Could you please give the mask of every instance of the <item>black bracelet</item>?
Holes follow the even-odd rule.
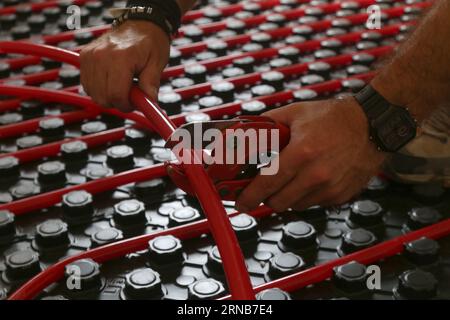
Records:
[[[137,6],[157,8],[161,11],[165,18],[169,23],[172,27],[172,34],[176,33],[179,28],[181,24],[181,11],[178,5],[175,0],[127,0],[127,7],[132,7]]]
[[[121,9],[117,9],[120,15],[115,18],[112,25],[114,28],[118,26],[124,22],[128,20],[143,20],[152,22],[158,26],[168,35],[169,39],[174,32],[174,28],[166,18],[163,12],[159,8],[147,6],[148,7],[134,6]]]

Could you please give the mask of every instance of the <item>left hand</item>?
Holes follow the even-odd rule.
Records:
[[[369,140],[368,122],[364,113],[354,98],[349,96],[343,98],[292,104],[263,114],[289,127],[291,132],[290,142],[282,151],[279,156],[279,171],[274,175],[258,175],[244,190],[240,195],[236,204],[237,209],[242,212],[247,212],[257,207],[263,202],[277,212],[282,212],[289,208],[303,210],[315,205],[330,206],[345,203],[362,190],[367,184],[371,177],[377,174],[385,158],[385,154],[377,150],[375,144]]]

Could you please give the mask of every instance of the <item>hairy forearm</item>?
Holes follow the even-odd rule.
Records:
[[[402,44],[390,62],[380,70],[377,76],[373,79],[372,84],[390,102],[395,104],[408,107],[417,120],[424,120],[437,108],[450,102],[450,61],[449,57],[450,49],[450,0],[438,0],[422,20],[417,28],[406,42]]]
[[[182,15],[183,15],[193,7],[197,2],[197,0],[176,0],[176,1],[180,8]]]

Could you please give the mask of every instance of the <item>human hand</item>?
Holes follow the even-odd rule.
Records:
[[[134,76],[139,77],[139,87],[152,99],[157,100],[161,74],[168,61],[170,46],[168,37],[160,27],[148,21],[126,21],[121,25],[87,45],[80,53],[81,71],[81,83],[85,91],[97,103],[106,107],[116,107],[125,112],[133,110],[129,100],[129,94]]]
[[[298,210],[303,210],[315,205],[330,206],[345,203],[362,190],[367,184],[371,177],[377,173],[385,158],[385,154],[377,150],[375,145],[369,139],[367,119],[361,108],[352,96],[343,98],[300,103],[296,103],[262,114],[290,127],[291,135],[289,144],[283,149],[279,156],[279,169],[276,175],[258,175],[243,191],[238,198],[236,206],[239,211],[246,212],[255,208],[262,202],[278,212],[291,208]]]

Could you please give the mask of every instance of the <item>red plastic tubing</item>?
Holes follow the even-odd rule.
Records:
[[[235,59],[250,56],[258,60],[269,58],[278,54],[278,52],[281,48],[270,48],[258,51],[239,54],[233,54],[226,56],[198,62],[203,65],[209,70],[228,65]],[[56,79],[60,69],[58,68],[34,74],[15,76],[10,78],[0,79],[0,83],[10,80],[23,80],[30,85]],[[360,31],[334,37],[327,37],[307,41],[283,47],[294,47],[303,51],[308,51],[320,47],[320,42],[329,39],[338,39],[344,42],[354,40],[356,35],[360,35],[364,31]],[[166,79],[183,74],[185,66],[175,66],[166,68],[163,72],[161,78]],[[329,28],[333,20],[324,20],[323,21],[304,24],[318,31]],[[363,24],[367,19],[367,15],[363,14],[349,15],[345,18],[354,25]],[[394,29],[398,30],[398,26],[412,24],[410,23],[400,23],[402,24],[389,25],[376,31],[385,35],[390,35]],[[407,6],[403,6],[387,9],[381,11],[391,17],[398,16]],[[289,28],[280,28],[271,30],[272,34],[289,31],[294,27]],[[233,39],[242,39],[242,35],[226,38],[229,41],[234,41]],[[13,61],[17,61],[24,58],[18,58],[8,60],[10,64],[14,64]],[[71,49],[71,51],[78,52],[79,48]],[[194,46],[198,46],[199,43],[195,43]],[[0,107],[5,103],[1,102]],[[30,57],[34,59],[38,57]]]
[[[236,237],[216,189],[202,166],[198,164],[183,164],[183,167],[190,181],[208,220],[212,233],[214,239],[221,255],[228,284],[231,293],[234,299],[254,299],[254,294],[243,256]],[[147,98],[139,88],[133,87],[131,91],[131,100],[144,114],[152,125],[150,127],[155,129],[165,140],[173,133],[176,128],[172,122],[156,103]],[[44,45],[25,43],[4,42],[0,44],[0,49],[9,52],[37,55],[41,57],[45,57],[67,63],[79,67],[79,59],[78,54],[70,51]]]
[[[42,117],[21,122],[3,126],[0,129],[0,138],[16,136],[25,133],[33,132],[38,129],[39,123],[42,120],[51,117]],[[211,83],[204,83],[193,86],[174,90],[184,98],[190,98],[196,95],[200,95],[205,94],[211,90]],[[238,87],[253,84],[261,80],[261,73],[252,73],[247,75],[226,79]],[[92,118],[99,114],[88,111],[83,112],[67,112],[57,116],[65,121],[65,123],[71,123],[87,118]],[[285,67],[273,69],[287,76],[303,73],[307,70],[309,63],[301,63]],[[353,55],[357,53],[352,53],[319,60],[328,63],[334,67],[344,65],[350,63]],[[358,53],[368,53],[377,57],[386,54],[392,50],[392,46],[384,46],[357,52]],[[43,99],[42,89],[40,87],[34,98]],[[347,39],[355,41],[360,37],[360,33],[356,33]],[[27,92],[23,89],[16,88],[14,92],[18,96],[20,91]],[[4,88],[0,83],[0,93],[3,93]],[[388,29],[396,31],[398,27]]]
[[[222,16],[228,16],[234,14],[243,10],[244,6],[241,2],[237,4],[233,4],[217,8],[222,14]],[[183,16],[182,21],[184,23],[188,22],[204,17],[204,8],[202,9],[189,11]],[[265,1],[255,1],[261,8],[263,10],[280,4],[280,0],[269,0]],[[307,2],[309,0],[298,0],[298,4]]]
[[[72,40],[76,33],[91,32],[94,36],[98,36],[109,30],[110,26],[108,25],[91,27],[80,30],[63,32],[58,34],[45,36],[41,39],[45,44],[52,45],[64,41]],[[2,61],[8,63],[12,69],[19,68],[29,64],[36,64],[40,62],[40,58],[38,57],[27,56],[18,58],[8,59]],[[226,22],[216,22],[198,26],[207,34],[217,32],[226,28]],[[183,54],[187,54],[200,51],[204,49],[204,42],[199,42],[197,43],[179,47]],[[267,15],[263,14],[244,19],[242,20],[248,27],[260,24],[266,21]],[[282,13],[286,18],[291,20],[299,17],[304,14],[304,8],[298,8],[285,11]],[[315,6],[322,9],[327,13],[333,12],[337,10],[342,6],[342,3],[334,3]],[[244,39],[248,40],[248,36],[235,36],[227,38],[227,42],[230,45],[235,45],[239,43]],[[363,8],[374,3],[374,0],[356,0]],[[318,26],[325,26],[325,24],[319,21]],[[183,35],[183,30],[180,28],[180,34]],[[188,47],[192,47],[193,51],[189,50]],[[273,30],[268,33],[274,32],[276,33],[278,32]],[[332,22],[328,20],[328,25]],[[284,30],[289,28],[280,28]],[[304,2],[300,0],[299,3]],[[419,6],[422,4],[416,4]]]
[[[56,156],[60,151],[61,144],[73,141],[82,141],[87,143],[88,147],[93,147],[122,139],[124,136],[126,128],[115,128],[112,129],[71,139],[66,139],[46,144],[9,153],[0,154],[0,158],[11,156],[18,158],[21,163],[30,162],[46,157]],[[232,116],[241,110],[241,103],[229,103],[223,105],[202,109],[201,112],[207,114],[213,119],[226,115]],[[254,99],[265,103],[270,106],[276,103],[289,103],[293,98],[292,91],[279,92],[272,95],[259,97]],[[323,95],[340,89],[342,81],[350,79],[350,78],[330,81],[303,87],[314,90]],[[186,115],[179,114],[169,117],[176,125],[184,124]],[[22,199],[30,204],[29,208],[32,209],[35,203],[41,203],[37,197],[46,197],[42,194],[31,198]],[[371,78],[374,72],[357,75],[351,78],[357,78],[366,81]],[[387,46],[378,48],[377,53],[380,54],[391,51],[391,47]],[[18,88],[14,91],[20,95],[22,88]],[[5,208],[0,205],[0,208],[11,210],[8,203]],[[239,78],[237,84],[242,85],[243,81]],[[259,79],[256,74],[250,80]],[[0,86],[0,94],[3,93],[1,84]],[[61,102],[57,100],[54,102]],[[60,201],[56,201],[54,204]]]
[[[0,85],[0,89],[2,94],[14,96],[19,95],[25,98],[32,99],[38,97],[44,101],[54,102],[55,101],[66,104],[76,106],[81,106],[88,113],[106,113],[126,119],[134,121],[146,127],[152,127],[152,122],[147,119],[137,112],[125,113],[113,108],[104,108],[93,102],[90,98],[78,95],[78,94],[66,91],[62,91],[26,86],[20,86]],[[15,135],[18,133],[16,128],[17,124],[12,124],[0,127],[0,138],[10,137]],[[37,130],[38,123],[34,120],[29,122],[34,125],[34,130]],[[30,46],[34,46],[34,44],[20,44],[21,47]],[[0,42],[0,47],[10,43]],[[39,120],[41,120],[48,117],[45,117]]]
[[[37,131],[40,121],[48,119],[55,118],[63,119],[65,124],[67,124],[79,122],[85,119],[93,119],[100,113],[96,111],[71,111],[69,112],[65,112],[59,115],[55,116],[49,116],[38,118],[31,119],[27,120],[17,123],[6,125],[0,127],[0,138],[7,138],[16,136]],[[0,87],[0,93],[1,91],[1,85]]]
[[[383,243],[373,247],[308,270],[286,278],[280,279],[264,285],[257,288],[258,291],[271,287],[276,286],[288,291],[292,291],[318,281],[328,278],[331,274],[333,267],[352,260],[356,260],[365,263],[369,263],[385,257],[390,256],[401,251],[404,243],[425,236],[432,238],[438,238],[447,234],[450,232],[450,221],[447,220],[437,224]],[[41,276],[41,280],[46,279],[48,284],[54,281],[43,277],[51,272],[44,272],[34,278],[12,296],[11,299],[20,299],[21,290],[26,288],[29,294],[33,293],[32,281]],[[163,136],[173,130],[173,125],[168,120],[157,125],[157,130],[162,132]],[[96,254],[96,250],[103,249],[111,249],[103,256],[98,252],[99,257],[97,261],[101,262],[107,253],[116,255],[119,251],[112,250],[110,245],[81,254]],[[142,109],[146,115],[158,115],[160,112],[157,106],[153,104],[146,99],[140,102],[149,104],[155,109]],[[184,234],[179,237],[184,238],[189,235],[194,236],[199,235],[199,229],[191,228],[193,229],[186,229]],[[127,240],[114,244],[116,245],[125,243],[131,246],[131,240],[136,240],[136,238]],[[201,167],[199,172],[192,170],[191,176],[200,173],[206,174]],[[178,228],[162,231],[173,234],[176,234]],[[34,296],[46,287],[44,285],[42,288],[34,291]],[[82,258],[79,256],[70,258],[77,259]],[[60,270],[62,275],[63,266],[61,266]],[[59,264],[47,269],[57,267]],[[141,98],[138,95],[135,99]],[[202,184],[198,187],[205,187]],[[137,95],[140,91],[135,91]],[[161,166],[155,167],[161,169]],[[205,179],[209,178],[205,175]],[[202,197],[198,198],[202,201]],[[53,270],[55,274],[57,270]],[[139,248],[134,249],[139,251]],[[109,257],[114,259],[114,256]],[[206,227],[206,222],[204,221]]]
[[[204,41],[191,44],[188,44],[176,47],[182,54],[187,55],[203,51],[207,49],[207,42]],[[385,13],[389,15],[389,17],[398,17],[402,15],[406,7],[412,7],[425,8],[431,5],[431,2],[422,2],[424,3],[419,3],[409,6],[400,6],[384,10]],[[251,34],[247,34],[232,36],[222,40],[227,43],[228,47],[234,47],[232,46],[242,45],[251,41]],[[294,27],[283,27],[263,32],[275,38],[281,38],[286,37],[292,34]],[[331,26],[332,20],[323,20],[306,24],[317,31],[326,29]],[[362,13],[345,17],[354,24],[367,22],[368,14]],[[322,9],[326,8],[329,11],[335,11],[340,8],[340,4],[333,3],[329,5],[325,5]],[[291,15],[300,16],[304,9],[298,9],[291,12]],[[213,32],[217,32],[226,27],[225,24]],[[265,19],[261,19],[262,21],[255,22],[254,24],[263,23]],[[369,6],[371,1],[366,1]],[[286,11],[283,15],[287,16]]]
[[[46,1],[42,1],[38,3],[34,3],[28,4],[34,12],[38,12],[46,8],[58,6],[59,0],[48,0]],[[226,16],[242,11],[244,5],[240,4],[233,4],[217,8],[222,14],[222,15]],[[193,10],[186,13],[183,17],[183,23],[195,20],[204,16],[204,9],[197,10]],[[278,0],[271,0],[265,1],[258,2],[262,9],[265,9],[279,4],[281,2]],[[17,8],[24,5],[20,4],[22,5],[16,6],[11,6],[0,9],[0,15],[15,13]],[[90,1],[95,1],[93,0],[77,0],[72,4],[82,5]],[[299,3],[305,2],[309,0],[299,0]]]

